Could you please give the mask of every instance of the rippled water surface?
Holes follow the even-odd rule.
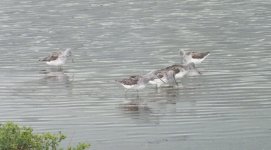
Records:
[[[20,124],[31,126],[38,132],[55,132],[62,131],[69,137],[66,144],[84,141],[92,144],[92,150],[147,150],[151,149],[162,150],[192,149],[197,150],[242,150],[266,150],[271,148],[271,93],[270,72],[271,58],[271,0],[230,0],[226,1],[212,0],[205,1],[197,0],[159,0],[155,1],[133,0],[106,1],[102,0],[56,0],[52,1],[28,0],[1,0],[0,5],[0,106],[0,122],[14,121]],[[182,85],[177,88],[162,88],[157,90],[151,85],[139,92],[139,98],[135,91],[129,91],[125,97],[123,88],[114,81],[135,74],[142,74],[176,63],[180,63],[179,48],[198,51],[210,51],[211,55],[198,67],[203,75],[182,78]],[[59,71],[37,60],[53,51],[65,49],[72,47],[75,63],[69,62],[63,67],[63,71]]]

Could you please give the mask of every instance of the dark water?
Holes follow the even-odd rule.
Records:
[[[1,0],[0,5],[0,49],[2,53],[0,57],[0,122],[14,121],[20,124],[31,126],[38,132],[55,132],[62,131],[69,137],[64,145],[81,141],[92,143],[92,150],[145,150],[149,149],[162,150],[192,149],[197,150],[242,150],[266,150],[271,148],[270,142],[271,138],[271,93],[270,72],[271,57],[271,2],[267,0],[242,1],[230,0],[226,1],[212,0],[207,1],[191,0],[184,1],[172,0],[147,1],[139,0],[106,1],[82,0],[76,1],[66,0],[44,1],[31,1]],[[198,67],[204,75],[192,77],[187,77],[182,80],[183,87],[175,88],[163,88],[157,91],[152,85],[141,91],[138,99],[136,92],[130,91],[125,99],[123,88],[113,81],[133,74],[143,74],[149,71],[180,62],[178,51],[179,47],[199,51],[210,51],[211,55]],[[37,61],[52,51],[68,48],[73,48],[75,63],[68,62],[60,72]]]

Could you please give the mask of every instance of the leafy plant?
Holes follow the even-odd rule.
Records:
[[[20,127],[17,125],[11,122],[7,122],[7,123],[0,125],[0,150],[63,150],[63,148],[59,148],[59,144],[67,137],[60,132],[57,134],[45,133],[41,134],[37,134],[33,133],[33,129],[29,127]],[[80,143],[75,147],[68,146],[67,150],[84,150],[88,149],[91,145],[84,143]]]

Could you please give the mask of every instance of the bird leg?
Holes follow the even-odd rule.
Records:
[[[175,78],[175,76],[173,76],[173,79],[176,85],[177,87],[178,85],[178,84]]]

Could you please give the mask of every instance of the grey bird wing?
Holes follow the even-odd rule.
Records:
[[[208,55],[210,53],[208,52],[201,53],[193,52],[192,53],[192,58],[197,59],[201,59]]]
[[[127,78],[129,79],[124,79],[117,82],[119,82],[125,85],[133,85],[137,84],[138,80],[138,78]]]
[[[161,70],[151,71],[151,72],[146,75],[148,75],[150,80],[158,79],[165,83],[166,82],[161,79],[164,77],[165,73],[166,70],[164,69],[159,69]]]
[[[176,64],[169,66],[164,69],[168,71],[171,70],[173,70],[175,73],[176,74],[180,72],[181,68],[184,68],[184,65],[179,64]]]
[[[166,67],[165,70],[173,70],[171,69],[183,67],[183,65],[179,64],[173,64],[173,65]]]
[[[167,83],[161,79],[165,76],[165,70],[163,69],[160,70],[158,70],[154,72],[154,76],[153,76],[152,80],[157,79],[161,80],[163,83]]]
[[[153,78],[155,79],[156,78],[160,79],[163,78],[163,77],[165,73],[166,69],[163,68],[163,69],[156,70],[153,74],[154,75]]]
[[[58,59],[58,58],[60,54],[60,52],[54,52],[52,53],[48,56],[40,60],[41,61],[53,61],[57,59]]]

